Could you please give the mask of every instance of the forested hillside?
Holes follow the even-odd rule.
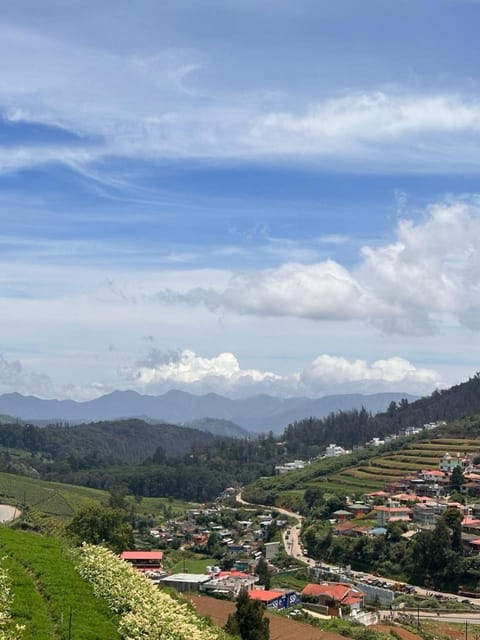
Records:
[[[404,400],[398,405],[393,402],[385,413],[372,416],[365,409],[337,413],[320,420],[311,418],[289,425],[281,437],[277,438],[272,434],[251,440],[219,438],[193,429],[163,424],[153,425],[137,420],[95,423],[73,427],[53,426],[42,428],[22,424],[0,425],[0,466],[3,470],[104,489],[114,483],[125,485],[133,494],[146,496],[163,495],[198,501],[213,498],[228,485],[249,483],[260,477],[274,474],[275,465],[297,457],[309,459],[321,454],[327,444],[333,442],[350,448],[363,444],[374,436],[385,436],[409,425],[422,425],[426,422],[457,419],[480,411],[480,375],[464,383],[411,403]]]
[[[467,381],[446,390],[436,391],[431,395],[409,403],[405,399],[398,404],[392,402],[387,411],[373,416],[364,409],[332,414],[323,419],[307,418],[289,425],[284,432],[284,439],[289,454],[311,456],[318,454],[330,443],[334,442],[339,445],[350,448],[364,443],[374,437],[382,437],[393,434],[410,425],[419,426],[432,421],[451,421],[480,412],[480,376],[478,373]]]
[[[149,424],[141,420],[131,419],[125,420],[94,423],[70,427],[53,425],[42,428],[31,425],[16,424],[0,424],[0,446],[26,450],[32,453],[40,453],[49,454],[53,460],[70,460],[74,466],[82,465],[82,460],[94,455],[99,459],[124,463],[141,463],[160,446],[165,455],[169,457],[183,455],[191,451],[196,446],[203,446],[216,440],[214,435],[191,428],[165,424]]]

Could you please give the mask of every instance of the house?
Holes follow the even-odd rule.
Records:
[[[343,521],[349,519],[351,519],[353,515],[351,511],[343,510],[344,509],[340,509],[332,513],[332,516],[338,521]]]
[[[331,444],[327,446],[325,453],[325,457],[334,457],[347,454],[352,453],[351,450],[345,449],[342,447],[335,444]]]
[[[265,558],[267,561],[272,559],[279,555],[280,549],[280,542],[268,542],[264,544],[265,550]]]
[[[332,527],[332,533],[339,535],[351,535],[356,526],[353,522],[347,520],[337,524]]]
[[[282,465],[275,465],[275,471],[276,475],[282,475],[291,471],[302,469],[306,466],[307,462],[300,460],[295,460],[292,462],[287,462]]]
[[[394,507],[382,506],[378,506],[373,508],[376,513],[377,523],[377,527],[385,527],[389,522],[402,521],[411,521],[412,509],[405,506]]]
[[[422,480],[426,482],[437,482],[445,477],[445,473],[436,468],[432,470],[423,470],[418,473],[418,477]]]
[[[469,470],[471,467],[471,458],[468,456],[461,456],[460,452],[453,456],[447,452],[444,455],[439,464],[439,470],[447,474],[451,474],[454,468],[460,468],[463,472]]]
[[[137,569],[144,572],[147,571],[162,571],[163,552],[158,550],[159,551],[123,551],[120,557],[124,560],[128,562]]]
[[[203,574],[178,573],[173,575],[167,576],[161,579],[160,582],[163,586],[171,587],[180,592],[199,592],[204,584],[211,580],[211,576]]]
[[[353,517],[359,517],[368,513],[372,510],[370,506],[363,503],[354,503],[352,504],[347,506],[347,510],[353,514]]]
[[[435,507],[435,505],[429,502],[430,503],[418,503],[414,505],[413,510],[413,514],[412,518],[413,522],[421,526],[430,526],[435,525],[441,513],[439,509]]]
[[[262,602],[266,605],[267,609],[282,609],[294,606],[300,603],[301,601],[300,595],[295,591],[291,590],[273,590],[251,589],[248,594],[251,599],[257,600]]]
[[[329,615],[338,615],[342,607],[348,606],[352,610],[359,610],[363,608],[364,604],[365,594],[358,588],[346,583],[336,582],[324,582],[319,584],[310,583],[301,591],[302,599],[315,600],[320,604],[327,606]]]
[[[475,534],[480,537],[480,518],[468,516],[463,519],[461,524],[462,526],[462,530],[464,533]]]
[[[249,591],[253,589],[259,578],[243,572],[235,570],[229,571],[222,571],[215,575],[213,579],[200,585],[200,591],[215,596],[222,596],[230,598],[236,598],[242,589]]]

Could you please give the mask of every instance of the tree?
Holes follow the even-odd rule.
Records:
[[[207,554],[214,557],[219,558],[223,555],[223,551],[220,542],[220,538],[217,533],[211,532],[209,536],[207,541],[206,548]]]
[[[264,605],[259,601],[254,600],[249,597],[247,589],[243,588],[239,593],[236,604],[236,612],[229,615],[225,628],[230,634],[238,636],[243,640],[269,640],[269,620],[264,617]]]
[[[94,544],[105,544],[111,548],[114,552],[120,552],[126,549],[134,548],[134,544],[132,530],[127,520],[128,516],[122,511],[98,505],[93,505],[85,508],[76,514],[67,528],[67,531],[78,543],[87,542]]]
[[[264,585],[265,589],[270,589],[270,575],[267,561],[262,555],[257,563],[256,572],[259,578],[259,584]]]
[[[463,516],[459,509],[455,508],[447,508],[442,517],[450,531],[451,545],[452,550],[461,554],[463,549],[462,541],[461,537]]]
[[[451,488],[456,491],[459,491],[461,487],[465,482],[465,477],[459,465],[453,468],[450,480],[451,484]]]

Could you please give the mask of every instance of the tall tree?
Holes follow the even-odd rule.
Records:
[[[263,585],[266,589],[270,589],[270,575],[267,561],[262,555],[257,563],[256,572],[259,578],[259,584]]]
[[[452,490],[459,491],[461,487],[465,482],[465,477],[459,465],[453,468],[450,480],[451,482],[451,486]]]
[[[244,587],[239,594],[236,605],[236,612],[229,615],[225,629],[233,635],[237,635],[243,640],[269,640],[269,621],[264,615],[264,605],[260,602],[250,598],[247,591]]]

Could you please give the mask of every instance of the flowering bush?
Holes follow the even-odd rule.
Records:
[[[14,624],[11,617],[11,607],[12,599],[10,579],[6,570],[0,566],[0,640],[19,640],[23,628],[19,625]]]
[[[119,632],[125,640],[203,640],[227,640],[228,636],[223,630],[213,627],[209,621],[198,616],[190,603],[178,601],[160,590],[143,575],[105,548],[87,544],[83,544],[80,554],[79,573],[92,584],[95,595],[105,598],[113,612],[119,615]]]

